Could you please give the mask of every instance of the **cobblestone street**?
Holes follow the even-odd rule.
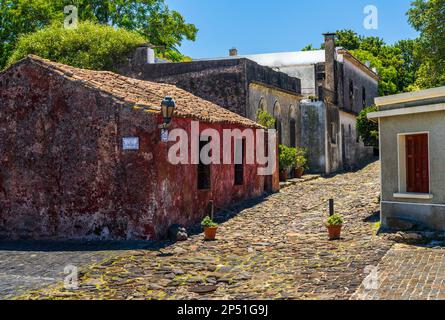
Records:
[[[374,278],[369,278],[367,289],[362,285],[357,292],[353,295],[353,299],[374,300],[445,300],[445,249],[442,247],[420,247],[397,244],[389,251],[375,270]]]
[[[376,266],[393,244],[390,240],[375,236],[376,213],[378,209],[379,181],[379,163],[375,162],[357,172],[342,174],[298,184],[289,187],[261,202],[247,204],[247,208],[236,208],[219,217],[223,222],[218,233],[218,240],[214,242],[204,242],[201,234],[193,236],[187,241],[164,247],[158,250],[134,250],[92,266],[80,276],[80,289],[75,291],[64,290],[61,284],[40,291],[27,294],[19,298],[48,299],[250,299],[348,299],[358,288],[366,276],[365,269],[370,266]],[[327,214],[327,202],[332,196],[336,201],[336,211],[346,216],[342,241],[327,241],[327,232],[323,224]]]

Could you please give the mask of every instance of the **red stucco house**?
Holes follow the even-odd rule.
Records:
[[[0,239],[158,239],[164,237],[169,227],[174,224],[188,225],[199,222],[207,213],[210,200],[218,207],[225,207],[235,202],[262,195],[266,191],[278,191],[279,185],[277,169],[271,176],[258,175],[258,164],[242,165],[242,178],[236,176],[235,165],[214,164],[204,167],[196,164],[174,165],[167,160],[168,150],[176,142],[162,142],[159,126],[163,120],[158,107],[165,96],[172,96],[176,101],[176,109],[169,131],[179,127],[190,133],[191,121],[200,120],[200,130],[211,128],[221,131],[225,129],[253,129],[256,133],[262,128],[253,122],[171,85],[137,80],[112,73],[78,69],[31,56],[0,73]]]

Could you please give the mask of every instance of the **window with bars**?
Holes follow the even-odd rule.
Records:
[[[207,190],[211,189],[211,169],[210,165],[203,164],[200,156],[203,149],[210,141],[199,141],[199,151],[198,178],[198,190]]]
[[[246,152],[246,141],[245,139],[241,139],[236,142],[235,149],[236,154],[235,159],[237,160],[235,163],[235,185],[240,186],[240,185],[244,185],[244,171]]]
[[[366,88],[363,87],[362,90],[362,102],[363,108],[366,108],[367,104]]]
[[[352,80],[350,80],[349,85],[349,94],[350,108],[353,109],[354,107],[354,84]]]

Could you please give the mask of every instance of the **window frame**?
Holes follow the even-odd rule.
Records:
[[[401,133],[397,134],[398,168],[398,192],[394,194],[394,198],[407,199],[413,199],[426,200],[433,199],[433,196],[431,186],[431,150],[430,131],[420,131],[418,132],[411,132]],[[414,136],[417,135],[427,135],[428,147],[428,154],[427,152],[428,160],[428,193],[419,193],[407,192],[407,161],[406,140],[407,136]]]
[[[331,129],[331,144],[333,145],[337,145],[338,141],[337,132],[337,126],[335,122],[331,122],[330,131]]]
[[[243,138],[242,139],[238,139],[235,143],[234,150],[235,150],[234,165],[234,185],[237,186],[244,186],[245,184],[245,175],[246,155],[246,140],[247,139]],[[242,161],[241,165],[236,163],[237,156],[236,158],[237,145],[240,141],[241,143]],[[241,173],[241,176],[236,175]]]
[[[354,107],[355,97],[355,90],[354,83],[352,79],[350,79],[349,82],[349,99],[351,111]]]
[[[208,137],[207,141],[202,141],[203,136],[200,136],[198,143],[198,152],[199,162],[197,166],[197,187],[198,191],[211,191],[212,187],[212,174],[211,165],[206,165],[201,162],[201,154],[202,148],[212,142],[211,141],[210,137]],[[208,171],[207,175],[206,180],[207,183],[202,183],[201,174],[201,173],[205,171]]]

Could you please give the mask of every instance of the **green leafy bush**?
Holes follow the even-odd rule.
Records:
[[[357,118],[357,129],[359,134],[365,145],[370,146],[377,148],[379,147],[379,131],[377,122],[372,121],[367,118],[368,113],[379,111],[376,105],[368,107],[362,110]]]
[[[296,150],[295,148],[291,148],[284,145],[279,145],[279,165],[280,171],[283,171],[291,168],[294,166],[296,159]]]
[[[306,148],[298,147],[294,149],[296,153],[295,161],[294,165],[296,169],[300,169],[300,168],[304,169],[308,169],[307,164],[308,163],[307,154],[308,150]]]
[[[201,226],[205,228],[213,228],[218,226],[218,224],[213,221],[208,215],[201,223]]]
[[[276,121],[273,116],[266,111],[259,109],[256,116],[257,118],[257,123],[265,127],[266,128],[270,129],[274,128]]]
[[[117,66],[125,61],[132,52],[139,46],[148,42],[145,38],[136,32],[119,29],[109,26],[104,26],[89,22],[78,23],[78,27],[74,29],[65,29],[62,24],[57,23],[31,34],[21,36],[13,53],[8,61],[8,66],[30,54],[34,54],[47,59],[76,67],[97,70],[107,70],[114,71]]]
[[[339,226],[343,225],[344,221],[343,222],[343,217],[339,214],[335,214],[331,216],[330,216],[327,221],[327,225],[330,226]]]

